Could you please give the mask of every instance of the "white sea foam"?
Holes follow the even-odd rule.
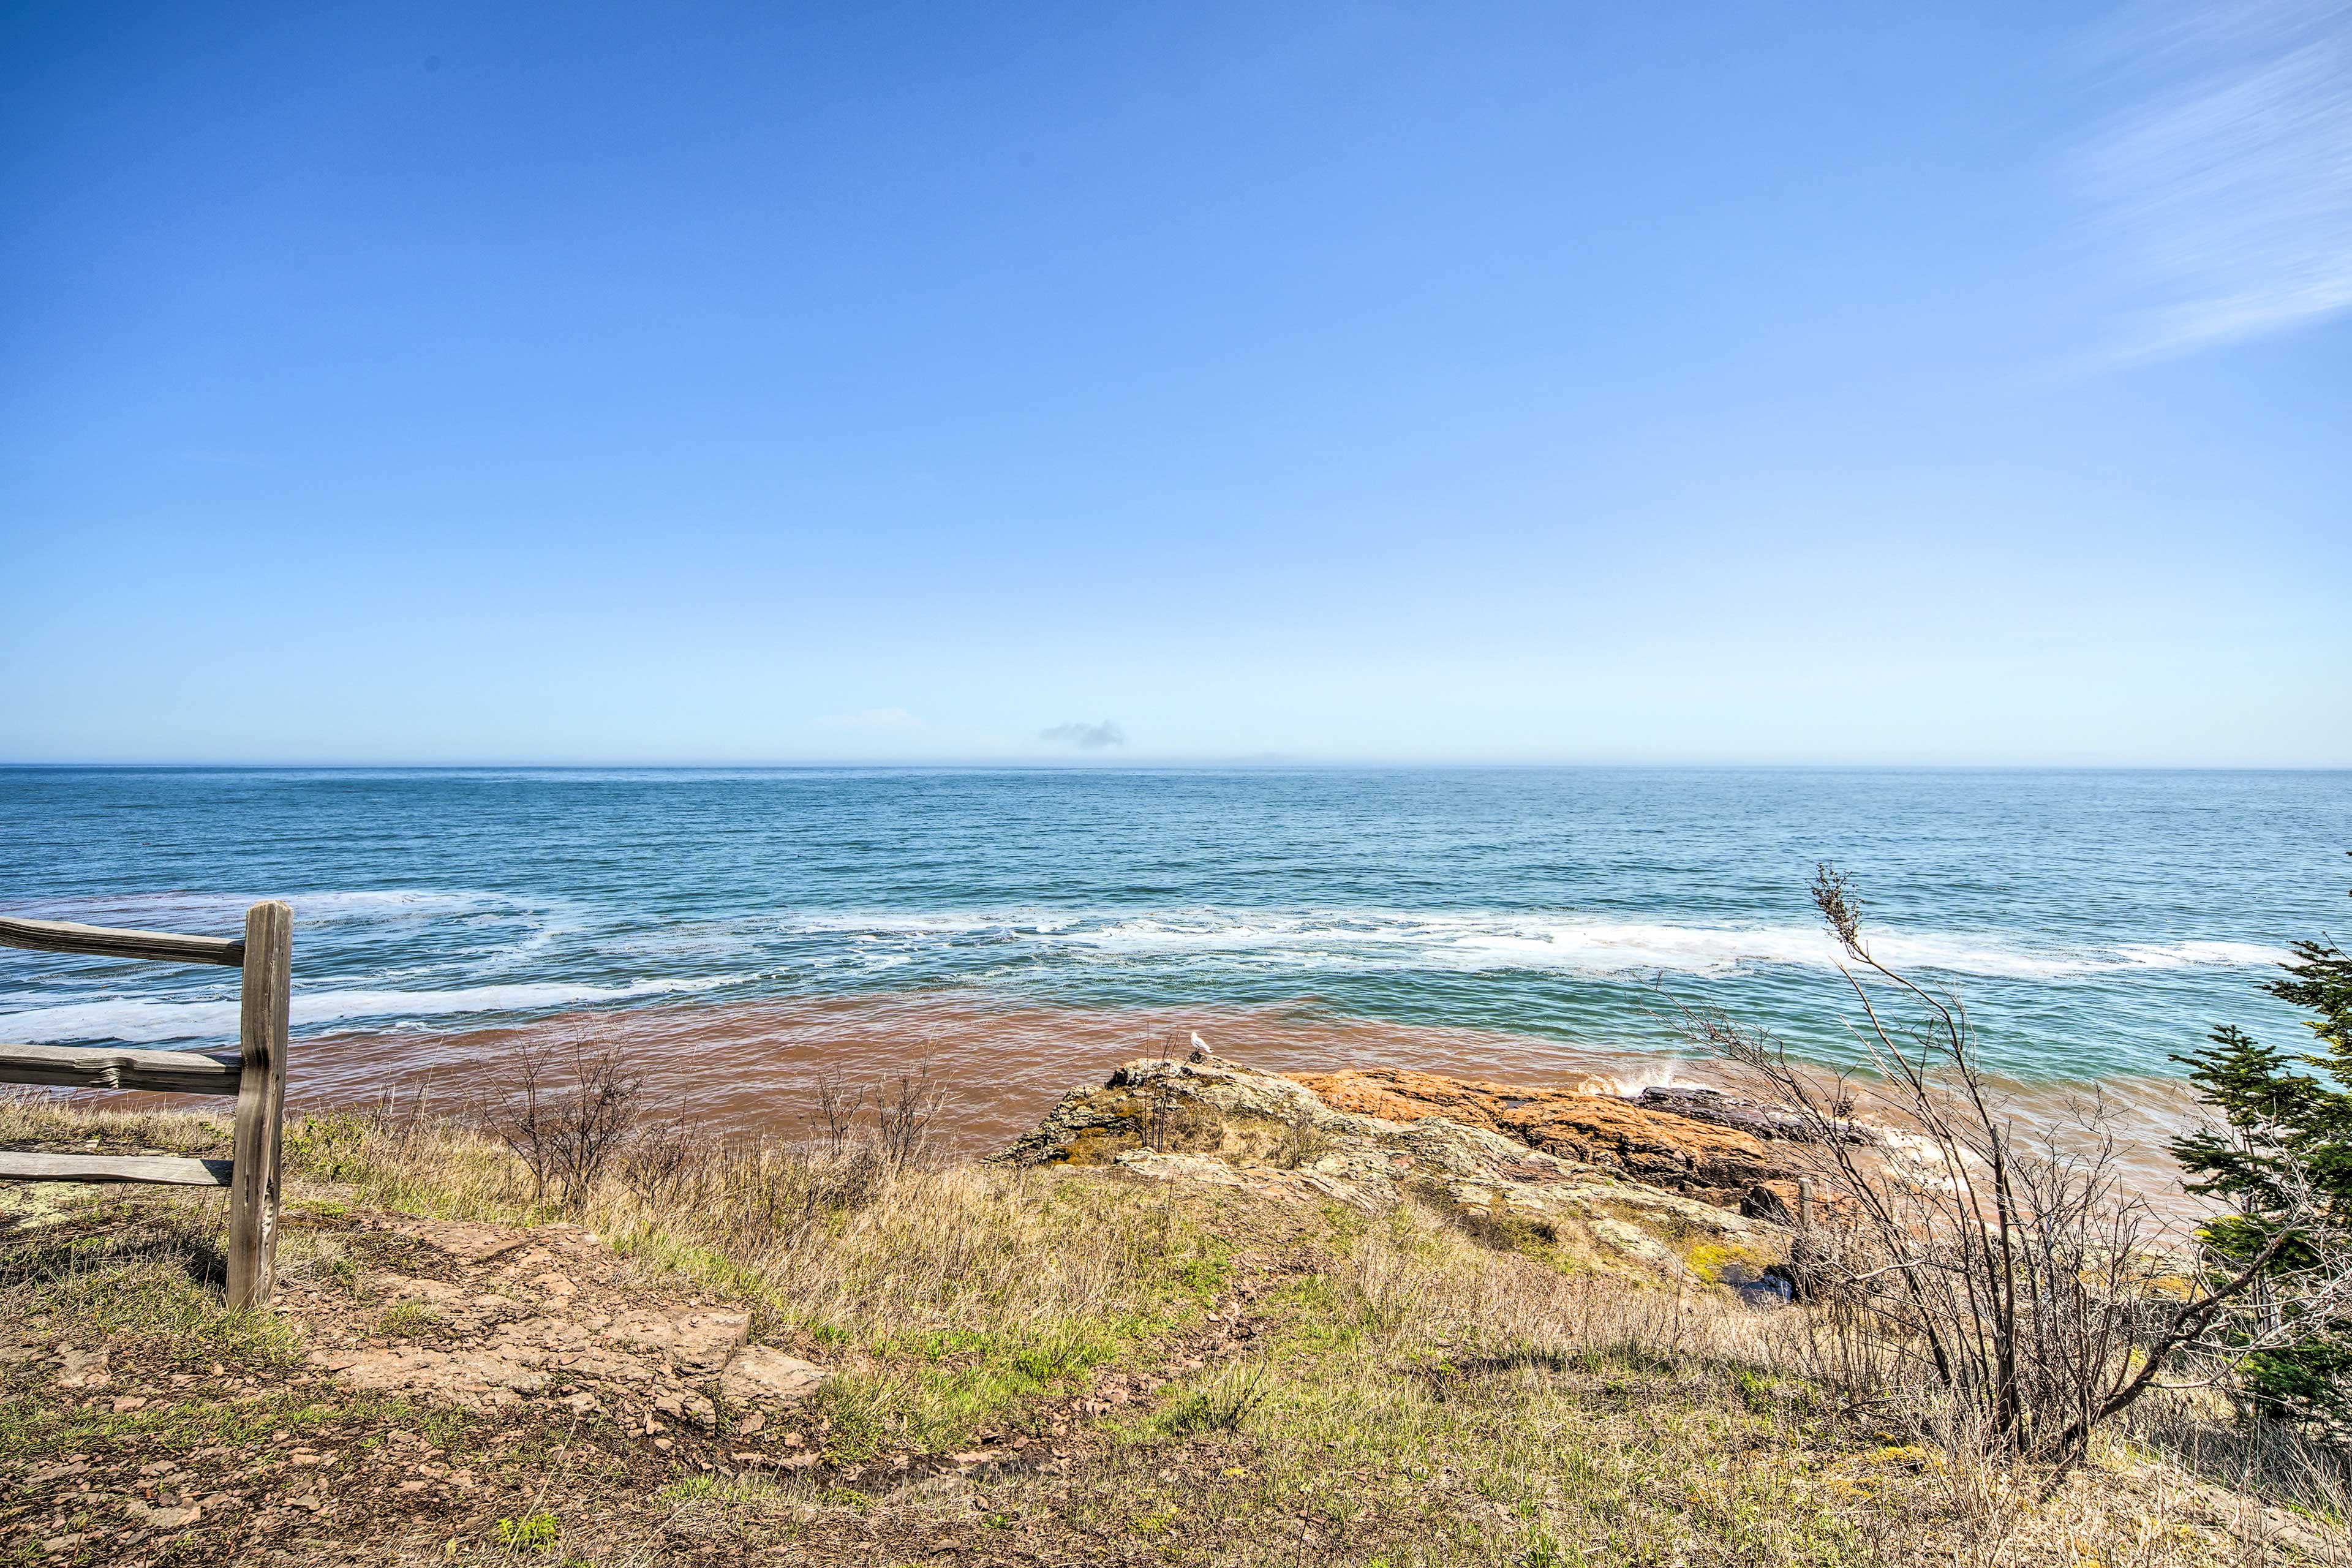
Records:
[[[1601,974],[1657,971],[1718,975],[1764,966],[1832,967],[1845,959],[1833,939],[1817,925],[1643,921],[1570,914],[1498,911],[1255,911],[1200,910],[1138,915],[1062,911],[827,913],[785,918],[786,932],[842,935],[861,942],[903,950],[993,933],[1013,940],[1119,956],[1202,955],[1266,962],[1470,971],[1542,969]],[[1872,952],[1895,968],[2001,978],[2054,978],[2126,970],[2270,965],[2288,955],[2261,943],[2211,940],[2116,945],[2032,942],[2000,935],[1893,930],[1873,934]]]
[[[761,976],[749,973],[616,984],[562,980],[559,953],[577,942],[596,970],[644,973],[686,965],[781,971],[881,973],[927,960],[1023,962],[1053,954],[1085,964],[1188,961],[1276,970],[1727,975],[1783,968],[1826,971],[1843,958],[1832,939],[1813,923],[1622,918],[1570,911],[1191,909],[1147,912],[1039,908],[907,911],[795,911],[744,921],[700,921],[677,929],[600,932],[593,905],[465,890],[394,889],[297,895],[297,928],[380,924],[413,930],[417,920],[463,920],[503,938],[472,947],[438,942],[425,963],[362,963],[306,990],[299,963],[293,1017],[302,1026],[523,1013],[698,991]],[[2057,942],[2015,933],[1911,930],[1888,924],[1871,938],[1879,958],[1905,971],[1963,977],[2043,980],[2131,972],[2269,966],[2289,956],[2263,943],[2204,937],[2164,942]],[[40,1042],[108,1038],[139,1042],[229,1037],[236,1027],[232,989],[220,987],[205,999],[20,991],[0,995],[0,1035]],[[233,925],[245,902],[226,896],[157,893],[22,912],[173,930]]]
[[[2222,941],[2192,941],[2159,945],[2131,944],[2116,949],[2119,960],[2116,967],[2175,968],[2191,966],[2227,966],[2268,967],[2287,962],[2293,956],[2286,952],[2254,943]]]
[[[1580,1092],[1607,1095],[1625,1099],[1637,1098],[1645,1089],[1696,1085],[1712,1087],[1710,1077],[1703,1072],[1692,1077],[1684,1077],[1685,1069],[1692,1065],[1680,1058],[1671,1057],[1629,1066],[1622,1069],[1588,1072],[1577,1086]]]
[[[707,990],[736,983],[742,976],[726,975],[694,979],[654,979],[605,986],[554,983],[492,984],[437,991],[348,989],[304,992],[298,984],[290,1000],[290,1018],[298,1027],[355,1021],[519,1013],[613,1003],[647,996]],[[36,1044],[101,1039],[142,1043],[230,1037],[236,1032],[238,1005],[235,999],[180,1001],[142,998],[107,998],[37,1007],[0,1015],[0,1034]]]
[[[418,935],[440,935],[441,957],[376,967],[368,977],[383,985],[428,989],[446,980],[475,980],[535,966],[560,942],[592,930],[595,921],[585,907],[567,900],[528,900],[500,892],[474,889],[388,889],[285,894],[294,913],[298,955],[305,951],[306,938],[414,944]],[[2,912],[26,917],[143,929],[226,934],[237,931],[254,899],[248,895],[173,891],[42,900],[8,906]]]

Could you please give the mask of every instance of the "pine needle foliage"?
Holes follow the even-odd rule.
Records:
[[[2352,1301],[2326,1285],[2341,1268],[2338,1255],[2352,1226],[2352,956],[2325,939],[2294,942],[2284,977],[2265,984],[2267,992],[2304,1012],[2317,1048],[2297,1053],[2264,1044],[2233,1025],[2216,1028],[2207,1047],[2176,1058],[2221,1121],[2172,1144],[2191,1190],[2222,1200],[2230,1211],[2203,1226],[2203,1240],[2221,1267],[2255,1257],[2284,1237],[2263,1282],[2252,1314],[2239,1331],[2243,1361],[2237,1394],[2249,1415],[2312,1426],[2337,1441],[2352,1441]]]

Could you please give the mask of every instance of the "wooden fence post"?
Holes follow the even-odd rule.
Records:
[[[292,912],[287,904],[274,900],[255,904],[247,914],[240,1006],[241,1068],[235,1110],[233,1160],[230,1185],[226,1299],[231,1307],[262,1309],[271,1302],[279,1203],[283,1099],[289,1030]]]

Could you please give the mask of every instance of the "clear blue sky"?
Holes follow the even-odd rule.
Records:
[[[395,762],[1171,759],[2352,764],[2352,22],[2340,0],[2189,5],[7,5],[0,32],[0,760]]]

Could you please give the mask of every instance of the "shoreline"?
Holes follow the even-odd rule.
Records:
[[[924,1068],[945,1096],[933,1137],[942,1153],[992,1153],[1031,1131],[1067,1089],[1097,1087],[1118,1065],[1145,1057],[1182,1058],[1198,1036],[1219,1055],[1276,1074],[1401,1068],[1461,1079],[1634,1098],[1645,1088],[1696,1085],[1737,1089],[1733,1070],[1705,1057],[1577,1044],[1486,1028],[1401,1024],[1341,1015],[1310,1001],[1276,1006],[1084,1008],[1008,1003],[969,991],[850,994],[814,998],[647,1005],[488,1023],[467,1029],[340,1030],[295,1041],[288,1100],[296,1110],[352,1110],[386,1101],[456,1108],[499,1093],[514,1054],[527,1043],[617,1045],[648,1078],[648,1094],[667,1113],[726,1133],[791,1142],[808,1136],[816,1083],[828,1073],[860,1089]],[[2115,1106],[2132,1183],[2153,1197],[2173,1194],[2177,1172],[2163,1143],[2198,1121],[2198,1104],[2184,1079],[2137,1077],[2052,1082],[1999,1081],[2023,1118],[2047,1120],[2094,1090]],[[89,1104],[171,1104],[165,1097],[87,1091]]]

